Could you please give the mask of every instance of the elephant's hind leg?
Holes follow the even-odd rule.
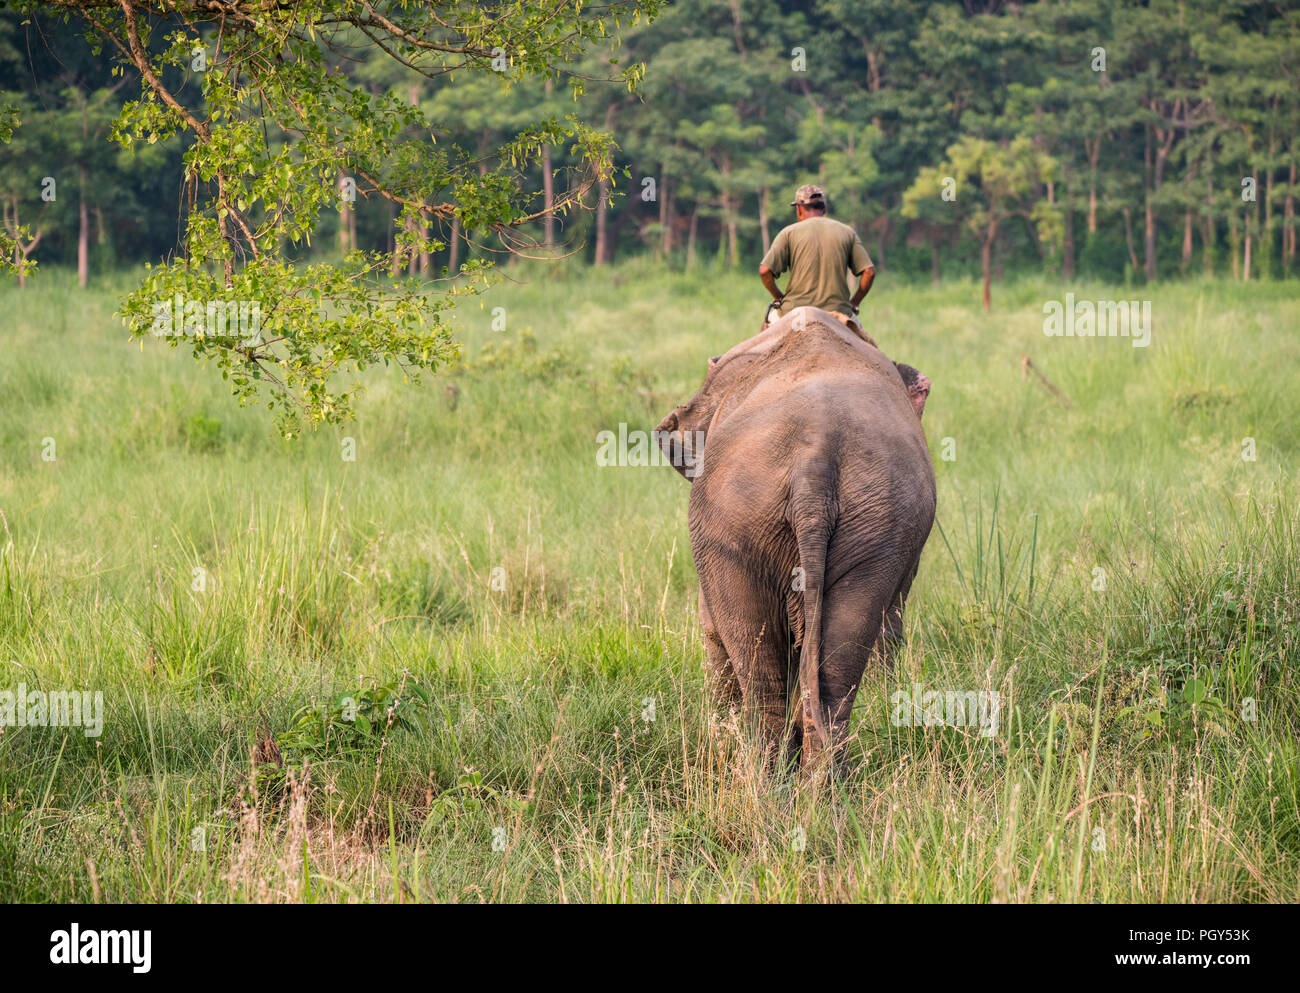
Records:
[[[716,709],[723,714],[742,706],[742,694],[740,684],[723,642],[714,624],[701,588],[699,605],[702,636],[706,652],[707,676],[710,694]]]
[[[789,749],[791,743],[787,719],[787,634],[779,599],[768,586],[745,570],[727,571],[722,589],[726,595],[723,599],[710,598],[716,608],[711,617],[712,624],[740,690],[746,717],[755,724],[774,760],[782,748]],[[702,586],[709,585],[702,576]]]
[[[918,570],[920,555],[905,574],[886,614],[877,648],[880,658],[884,663],[887,671],[892,671],[896,657],[900,654],[906,644],[903,614],[910,588]]]
[[[819,671],[820,696],[836,759],[843,761],[843,745],[848,733],[852,706],[873,648],[883,629],[886,612],[893,599],[894,589],[883,586],[869,574],[852,574],[842,578],[826,594],[823,601],[822,656]],[[804,761],[811,765],[822,751],[822,742],[813,727],[810,713],[804,715]]]

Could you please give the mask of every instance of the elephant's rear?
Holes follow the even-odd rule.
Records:
[[[853,370],[834,370],[822,377],[809,380],[790,393],[790,407],[803,440],[793,469],[791,488],[811,495],[826,489],[834,533],[830,568],[840,570],[857,561],[887,554],[914,558],[926,542],[933,520],[936,502],[935,477],[923,429],[901,385],[876,374],[864,376]]]
[[[803,637],[798,662],[802,712],[795,737],[807,750],[842,743],[854,694],[888,615],[900,612],[934,518],[935,477],[919,419],[895,366],[876,351],[812,324],[793,330],[729,387],[710,423],[702,470],[692,486],[689,529],[699,577],[711,668],[733,670],[748,708],[757,713],[767,734],[775,740],[786,721],[789,639]]]
[[[842,739],[860,678],[893,610],[897,612],[901,629],[901,610],[933,522],[936,484],[924,436],[906,395],[877,379],[837,373],[798,389],[792,399],[806,442],[794,466],[790,482],[789,520],[806,580],[802,598],[804,641],[800,657],[800,684],[805,704],[805,748]]]

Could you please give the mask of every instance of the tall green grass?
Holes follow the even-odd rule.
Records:
[[[858,699],[850,776],[819,790],[768,773],[749,736],[706,703],[682,479],[668,469],[597,467],[595,434],[622,423],[647,430],[699,385],[706,359],[756,330],[763,303],[755,279],[722,271],[675,275],[640,263],[601,272],[521,268],[458,316],[465,361],[417,388],[374,374],[356,422],[286,444],[263,411],[236,409],[218,377],[175,350],[129,342],[111,314],[128,277],[82,292],[60,271],[0,291],[0,687],[102,690],[106,730],[95,740],[74,729],[6,728],[0,739],[0,900],[492,900],[1293,901],[1300,897],[1300,801],[1296,744],[1300,402],[1287,377],[1300,362],[1300,307],[1287,284],[1194,283],[1153,288],[1153,343],[1045,338],[1041,305],[1065,291],[1041,280],[1001,286],[987,315],[971,283],[896,287],[883,277],[865,307],[869,329],[889,355],[922,368],[936,384],[924,417],[939,484],[939,516],[908,609],[908,643],[893,673],[869,673]],[[289,732],[306,711],[326,723],[340,699],[382,686],[423,689],[411,728],[382,727],[355,749],[294,753]],[[1000,731],[893,726],[890,694],[913,686],[1000,691]],[[1064,393],[1069,406],[1021,372],[1024,354]],[[1134,297],[1114,287],[1075,286],[1078,298]],[[507,331],[490,331],[495,306],[506,307]]]

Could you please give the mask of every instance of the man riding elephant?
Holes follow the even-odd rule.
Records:
[[[701,390],[663,418],[654,435],[672,465],[692,483],[688,520],[692,552],[700,582],[700,616],[711,688],[723,713],[735,705],[755,719],[772,756],[797,753],[809,764],[828,753],[842,757],[855,696],[870,660],[877,654],[888,665],[903,638],[903,611],[935,514],[935,478],[920,420],[920,403],[908,388],[903,371],[829,312],[808,306],[795,308],[760,334],[710,361]]]
[[[858,320],[859,305],[872,288],[876,270],[868,251],[852,228],[827,216],[826,193],[820,185],[803,185],[798,188],[791,206],[795,207],[797,221],[780,231],[759,266],[760,277],[784,317],[800,306],[810,306],[833,314],[857,336],[870,345],[877,345]],[[928,377],[909,365],[896,363],[917,415],[921,415],[931,387]],[[858,279],[858,286],[850,298],[846,274],[850,270]],[[777,285],[776,278],[788,271],[791,277],[783,294]]]
[[[759,267],[760,278],[784,316],[798,306],[811,306],[835,314],[858,336],[873,344],[856,319],[860,303],[870,291],[875,275],[875,267],[867,250],[851,227],[828,217],[825,190],[816,184],[799,186],[791,205],[796,210],[796,222],[780,230]],[[848,270],[858,277],[857,289],[850,298],[846,278]],[[776,279],[788,271],[790,277],[785,293],[779,290]]]

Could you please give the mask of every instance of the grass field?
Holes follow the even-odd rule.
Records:
[[[112,314],[129,276],[84,292],[59,271],[0,293],[0,689],[102,691],[104,728],[6,727],[0,739],[0,901],[1300,901],[1300,713],[1296,664],[1300,657],[1300,300],[1293,284],[1201,282],[1139,290],[1075,285],[1077,298],[1150,297],[1152,340],[1046,338],[1041,307],[1065,289],[1039,280],[997,287],[987,316],[971,283],[905,287],[883,277],[864,308],[868,328],[891,357],[920,366],[935,383],[924,421],[939,483],[938,519],[908,608],[908,644],[893,674],[869,673],[859,696],[850,777],[818,792],[765,773],[748,737],[707,707],[686,521],[687,483],[669,468],[598,467],[596,432],[650,427],[700,384],[706,358],[756,330],[763,292],[750,274],[687,277],[631,265],[600,274],[526,269],[458,312],[463,365],[416,388],[376,374],[353,423],[290,443],[277,439],[265,411],[237,409],[218,376],[157,342],[131,343]],[[992,738],[959,727],[895,727],[890,694],[913,686],[999,691],[1002,725]],[[1022,353],[1068,398],[1068,406],[1020,369]],[[506,306],[507,331],[490,331],[492,307]]]

